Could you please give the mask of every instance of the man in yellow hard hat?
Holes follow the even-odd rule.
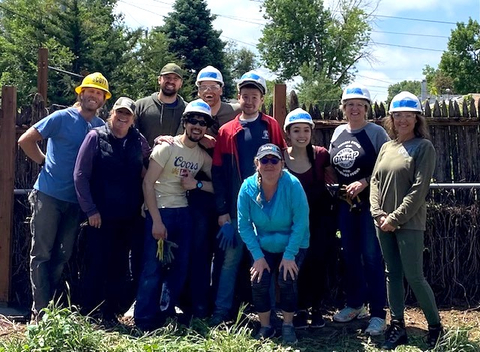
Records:
[[[74,185],[73,172],[77,154],[85,136],[91,128],[104,125],[103,120],[96,116],[97,109],[101,108],[111,96],[106,78],[100,73],[96,72],[85,77],[80,85],[74,90],[78,95],[78,102],[76,106],[54,112],[32,126],[19,138],[18,143],[26,155],[42,167],[32,191],[29,196],[32,212],[31,225],[32,241],[30,257],[30,275],[33,297],[32,314],[36,321],[40,312],[52,300],[59,285],[64,265],[70,258],[79,229],[82,213],[78,203]],[[48,140],[45,155],[37,144],[42,140]]]

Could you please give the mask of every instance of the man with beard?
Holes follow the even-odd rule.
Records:
[[[162,323],[165,317],[172,317],[175,313],[175,306],[186,279],[190,245],[193,234],[192,221],[186,195],[187,191],[197,189],[208,192],[213,192],[212,182],[206,181],[197,181],[194,176],[201,170],[211,177],[211,158],[205,151],[198,146],[198,142],[202,139],[207,129],[212,123],[210,106],[202,100],[198,99],[188,104],[183,115],[182,122],[184,129],[184,134],[174,137],[172,144],[164,143],[155,146],[152,152],[148,169],[143,182],[143,190],[145,202],[147,207],[144,239],[143,264],[142,272],[140,277],[134,312],[135,323],[141,330],[152,330],[158,328]],[[157,243],[160,239],[174,242],[176,246],[167,241],[163,244],[172,251],[174,259],[169,265],[169,270],[164,270],[162,259],[157,259]],[[169,299],[163,300],[169,304],[161,315],[159,303],[163,284],[165,284],[164,294],[168,291]]]
[[[93,128],[104,125],[103,120],[96,116],[96,112],[111,96],[106,78],[101,73],[97,72],[84,77],[81,85],[74,90],[78,95],[78,102],[76,106],[54,112],[31,127],[19,138],[18,143],[28,157],[42,166],[41,170],[29,198],[32,210],[31,225],[32,240],[30,258],[30,275],[33,298],[32,314],[35,322],[42,309],[46,307],[58,288],[65,263],[69,260],[79,231],[82,214],[77,198],[74,185],[73,174],[77,154],[86,134]],[[38,146],[38,141],[48,139],[46,155]]]
[[[140,99],[135,103],[136,107],[135,114],[137,117],[137,126],[139,130],[146,138],[150,146],[153,147],[155,138],[161,135],[175,136],[183,132],[180,121],[186,104],[182,97],[177,94],[183,83],[183,72],[181,68],[174,63],[168,63],[162,68],[158,77],[158,82],[161,90],[157,93],[154,93],[150,96]]]
[[[216,255],[212,278],[211,275],[212,259],[215,247],[215,236],[218,232],[217,217],[215,206],[215,199],[213,194],[195,190],[191,190],[188,195],[188,199],[196,235],[192,239],[191,246],[192,250],[190,260],[184,301],[181,309],[199,318],[204,318],[209,315],[213,304],[213,294],[216,290],[220,268],[218,263],[221,263],[220,255]],[[213,124],[207,131],[209,138],[203,138],[200,143],[211,157],[213,154],[213,149],[218,130],[222,125],[231,120],[240,112],[240,104],[221,102],[224,84],[223,77],[219,70],[212,66],[208,66],[199,71],[196,82],[198,89],[198,96],[210,106],[212,114]],[[195,177],[198,181],[210,180],[205,174],[200,173]]]

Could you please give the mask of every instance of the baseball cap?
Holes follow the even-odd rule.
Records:
[[[267,143],[267,144],[262,145],[258,150],[256,157],[258,159],[260,159],[268,155],[271,155],[276,157],[282,160],[282,154],[280,148],[276,145],[271,143]]]
[[[183,78],[183,71],[177,64],[173,63],[168,63],[161,69],[160,74],[161,76],[164,75],[168,74],[173,73],[180,77],[182,80]]]
[[[135,104],[133,100],[127,97],[120,97],[115,103],[113,107],[113,110],[117,110],[121,108],[124,108],[131,112],[133,114],[134,114],[135,108]]]

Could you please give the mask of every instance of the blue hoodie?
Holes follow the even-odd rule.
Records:
[[[244,180],[238,198],[238,229],[242,239],[251,253],[254,261],[264,257],[262,249],[272,253],[284,253],[283,258],[287,260],[294,260],[300,248],[308,248],[310,235],[309,230],[309,209],[306,195],[300,182],[296,177],[290,174],[287,170],[283,170],[274,196],[268,204],[263,198],[261,204],[257,200],[259,189],[257,184],[258,172]]]

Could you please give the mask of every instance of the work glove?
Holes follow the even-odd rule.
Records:
[[[156,255],[159,260],[160,261],[165,264],[167,264],[172,263],[175,258],[172,249],[174,248],[178,248],[177,244],[171,241],[160,239],[157,242],[157,251]]]
[[[219,248],[223,250],[225,250],[229,248],[235,248],[237,244],[236,242],[235,235],[235,229],[233,225],[229,222],[226,222],[220,229],[216,237],[220,241],[219,244]]]

